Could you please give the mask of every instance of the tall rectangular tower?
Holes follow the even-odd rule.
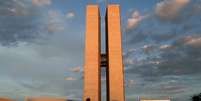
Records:
[[[87,6],[86,17],[86,32],[85,51],[85,56],[84,75],[84,94],[83,101],[101,101],[101,87],[100,70],[101,72],[100,63],[100,42],[100,20],[99,7],[96,5],[89,5]]]
[[[107,27],[107,34],[106,32],[107,40],[107,45],[108,63],[108,77],[108,93],[109,93],[108,100],[111,101],[125,101],[124,90],[124,74],[122,54],[122,38],[121,29],[120,12],[120,6],[118,5],[109,5],[107,9],[106,19]]]
[[[106,53],[101,54],[101,48],[100,50],[101,45],[100,26],[100,20],[99,7],[96,5],[88,5],[87,7],[86,30],[85,55],[84,76],[84,92],[83,101],[101,101],[101,67],[102,67],[106,68],[107,94],[107,101],[125,101],[124,92],[124,74],[122,56],[122,39],[121,30],[120,11],[120,6],[118,5],[110,5],[107,7],[106,16],[105,23],[106,21]]]

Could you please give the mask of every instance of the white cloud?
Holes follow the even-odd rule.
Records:
[[[4,1],[0,1],[4,3],[0,3],[0,8],[1,12],[0,10],[0,15],[5,15],[20,16],[24,16],[38,14],[39,12],[34,10],[38,9],[33,7],[32,8],[32,3],[30,2],[26,2],[29,0],[14,0],[16,1],[12,0],[8,0]]]
[[[54,33],[55,32],[60,32],[64,31],[65,27],[65,20],[64,16],[60,11],[56,10],[50,10],[48,13],[48,32]]]
[[[194,47],[201,47],[201,37],[195,37],[189,36],[184,39],[184,44],[187,45]]]
[[[74,18],[75,17],[75,13],[73,12],[69,12],[66,14],[66,18]]]
[[[178,16],[180,11],[191,1],[189,0],[165,0],[161,2],[159,2],[156,6],[155,11],[156,15],[160,17],[162,19],[171,20]]]
[[[47,5],[51,5],[52,1],[50,0],[32,0],[33,5],[42,6]]]
[[[66,77],[65,80],[69,81],[73,81],[77,79],[73,77]]]
[[[166,44],[162,45],[158,48],[162,50],[169,49],[173,46]]]
[[[145,53],[148,53],[154,50],[154,45],[145,45],[141,48],[143,49]]]
[[[128,19],[127,24],[127,29],[130,29],[135,28],[144,17],[140,15],[141,14],[137,11],[133,11],[135,12],[132,12],[132,14],[130,18]]]
[[[81,72],[81,67],[79,66],[77,67],[71,68],[70,71],[77,73]]]

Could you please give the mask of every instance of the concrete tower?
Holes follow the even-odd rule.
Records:
[[[122,42],[120,14],[120,6],[118,5],[108,5],[106,12],[105,22],[106,24],[105,28],[106,30],[106,46],[106,53],[101,53],[101,45],[100,22],[100,18],[99,7],[96,5],[89,5],[87,6],[86,17],[86,28],[85,55],[84,76],[84,90],[83,101],[101,101],[101,67],[102,67],[106,68],[107,94],[107,101],[125,101],[124,88],[124,74],[122,56]]]
[[[99,7],[96,5],[89,5],[88,7],[87,5],[86,18],[86,31],[85,52],[85,56],[84,75],[84,101],[101,101],[101,80],[101,76],[100,71],[101,73],[100,62],[100,46],[101,48],[100,39],[100,20]]]
[[[109,96],[108,97],[109,101],[123,101],[125,100],[124,95],[124,73],[122,57],[122,38],[121,31],[120,14],[120,9],[119,5],[109,5],[107,9],[106,19],[107,29],[106,27],[107,45],[108,63],[108,67],[107,67],[109,71],[108,72],[108,85],[107,87]]]

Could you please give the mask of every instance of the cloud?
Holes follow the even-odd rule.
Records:
[[[80,73],[81,71],[81,67],[79,66],[77,67],[72,68],[69,70],[76,73]]]
[[[35,38],[38,38],[41,34],[41,33],[45,34],[46,33],[44,29],[45,23],[43,19],[44,19],[46,14],[45,12],[41,13],[43,11],[38,8],[33,7],[29,1],[25,0],[7,0],[1,3],[0,4],[0,17],[1,15],[0,21],[2,22],[0,25],[0,44],[7,46],[10,45],[15,45],[19,42],[33,42]],[[2,9],[2,13],[1,11]]]
[[[20,9],[28,13],[19,14],[10,12],[6,15],[12,15],[14,16],[5,16],[6,14],[5,13],[2,17],[1,15],[0,21],[2,22],[0,25],[0,44],[6,46],[12,46],[16,45],[20,42],[35,42],[46,37],[47,37],[47,35],[58,33],[63,33],[67,31],[67,27],[69,27],[69,23],[70,23],[63,13],[58,10],[49,10],[45,9],[33,8],[31,5],[29,6],[26,5],[26,7]],[[10,8],[6,6],[2,6],[0,9],[3,8],[8,9],[6,8]],[[23,1],[20,1],[23,3],[30,4]],[[19,9],[18,7],[16,8],[12,8],[15,9]],[[10,3],[12,2],[8,2],[8,4]],[[38,9],[39,11],[36,10]]]
[[[133,78],[137,82],[134,87],[127,88],[128,93],[132,96],[141,96],[151,98],[149,97],[157,96],[155,97],[169,95],[176,99],[181,100],[184,95],[191,95],[196,92],[197,86],[201,86],[196,84],[201,83],[197,79],[200,73],[201,58],[200,57],[201,53],[200,42],[200,33],[201,31],[199,27],[201,26],[200,21],[201,15],[197,12],[200,12],[198,5],[201,2],[191,2],[189,1],[185,4],[183,3],[182,7],[172,13],[167,12],[167,16],[165,15],[161,16],[156,13],[156,9],[152,12],[144,19],[142,19],[138,25],[126,31],[126,39],[127,45],[126,50],[128,51],[124,53],[125,65],[126,66],[125,71],[128,79]],[[173,0],[165,0],[160,2],[173,2]],[[191,92],[185,92],[192,88],[194,90]],[[179,2],[177,1],[180,5],[186,0]],[[157,3],[156,8],[159,6]],[[168,4],[162,4],[163,6]],[[167,81],[169,83],[163,83]],[[194,13],[195,10],[197,13]]]
[[[140,15],[141,14],[137,11],[133,11],[135,12],[132,12],[132,14],[130,18],[128,18],[127,25],[127,29],[130,29],[135,28],[144,17]]]
[[[64,16],[60,11],[56,10],[49,10],[48,15],[48,32],[53,33],[60,32],[64,31],[65,27],[65,23],[64,20],[65,22],[65,17]]]
[[[160,85],[162,86],[161,89],[163,91],[165,91],[171,93],[182,93],[187,91],[187,88],[185,87],[180,86],[182,85],[178,85],[174,86],[176,85],[172,86],[168,84],[169,85]]]
[[[60,10],[54,9],[52,9],[48,11],[48,15],[47,20],[48,18],[47,23],[47,29],[49,33],[60,33],[66,31],[66,28],[69,27],[69,23],[73,23],[69,20],[75,17],[75,12],[69,12],[66,14],[62,13]]]
[[[51,5],[52,1],[50,0],[32,0],[33,5],[40,6]]]
[[[2,17],[1,16],[0,21],[5,24],[1,24],[0,29],[0,44],[5,45],[15,45],[20,41],[27,41],[25,42],[33,41],[36,37],[40,36],[40,35],[43,30],[43,28],[44,24],[41,22],[36,22],[40,25],[35,24],[34,21],[35,20],[37,20],[37,18],[21,17],[13,17],[9,16],[11,17]]]
[[[72,81],[77,80],[75,78],[71,77],[67,77],[64,79],[68,81]]]
[[[66,18],[65,14],[56,9],[48,9],[44,7],[40,4],[32,6],[32,0],[10,0],[2,1],[0,0],[0,22],[2,22],[0,25],[0,72],[1,76],[0,81],[0,95],[10,98],[19,99],[19,101],[23,100],[25,96],[34,97],[46,96],[55,97],[59,97],[63,98],[73,93],[77,96],[72,97],[81,98],[82,93],[82,81],[76,79],[80,77],[81,73],[77,70],[69,71],[71,69],[68,67],[73,67],[77,65],[82,65],[82,59],[79,58],[82,57],[82,43],[83,31],[81,27],[73,22],[69,22]],[[44,6],[49,5],[49,3],[45,3]],[[4,79],[2,77],[10,77]],[[69,77],[67,81],[65,77]],[[68,89],[67,91],[62,88]]]
[[[63,81],[59,80],[45,80],[33,79],[27,78],[29,79],[16,78],[18,79],[8,76],[6,77],[1,77],[0,84],[1,84],[0,89],[1,89],[0,94],[1,96],[5,97],[10,98],[21,101],[28,97],[29,98],[38,98],[43,97],[62,98],[66,98],[67,95],[68,97],[68,99],[80,99],[81,95],[79,92],[81,92],[80,88],[74,86],[78,86],[78,82],[76,81],[68,82],[64,80]],[[75,85],[71,87],[70,86],[70,85]],[[68,91],[65,90],[68,89]],[[73,92],[73,96],[72,94]],[[63,89],[64,88],[66,89]]]
[[[0,39],[0,56],[1,54],[0,62],[1,66],[0,67],[1,76],[9,76],[13,77],[21,88],[13,86],[7,86],[0,82],[1,86],[0,88],[2,92],[0,95],[11,95],[11,93],[21,100],[26,96],[36,97],[40,96],[63,97],[72,93],[80,97],[76,97],[81,99],[82,91],[82,81],[75,78],[80,78],[81,73],[75,73],[70,71],[68,67],[72,67],[76,65],[82,65],[82,60],[79,58],[82,57],[82,43],[81,37],[83,37],[82,31],[84,33],[80,27],[76,25],[77,29],[74,29],[75,25],[68,26],[69,23],[64,21],[66,20],[65,15],[58,11],[49,12],[45,13],[46,9],[43,15],[37,16],[36,18],[31,16],[21,17],[11,16],[1,17],[0,20],[5,24],[0,24],[0,32],[1,30]],[[65,27],[65,29],[59,30],[48,31],[48,24],[54,25],[56,27]],[[66,81],[64,77],[72,77]],[[9,89],[4,90],[3,87],[11,89],[7,90]],[[13,98],[15,96],[9,96],[9,98]],[[67,91],[62,88],[68,89]],[[15,84],[12,81],[11,84]],[[64,74],[68,74],[67,76]],[[78,70],[74,71],[77,72]],[[28,79],[33,78],[30,80]],[[71,82],[67,81],[70,80]]]
[[[134,61],[133,60],[129,58],[125,58],[124,63],[127,65],[134,65]]]
[[[188,95],[192,95],[197,92],[197,87],[200,86],[200,81],[197,81],[197,78],[199,78],[201,69],[199,68],[201,64],[200,31],[201,33],[200,26],[201,26],[200,22],[201,14],[197,12],[201,11],[198,5],[200,5],[200,1],[190,1],[182,0],[184,1],[168,0],[164,0],[155,5],[155,9],[149,12],[148,16],[144,19],[140,20],[137,26],[126,30],[126,50],[124,53],[124,60],[126,76],[127,80],[135,80],[134,87],[126,87],[128,93],[127,98],[134,98],[138,96],[150,98],[153,97],[163,97],[168,95],[178,100],[185,101],[183,97]],[[162,13],[164,9],[168,9],[166,12]],[[192,92],[186,92],[191,88]],[[169,5],[170,9],[165,5]],[[170,3],[174,2],[174,4]],[[187,97],[184,98],[187,99]]]
[[[180,11],[191,1],[189,0],[164,0],[160,2],[156,5],[155,11],[156,15],[160,17],[161,19],[168,20],[172,20],[179,16]]]
[[[171,46],[167,45],[157,46],[159,47],[154,49],[157,51],[152,51],[148,56],[141,60],[139,60],[133,64],[127,64],[129,63],[125,62],[129,67],[126,71],[128,73],[136,73],[141,75],[143,79],[144,78],[149,78],[146,80],[155,80],[159,79],[156,77],[162,77],[168,75],[192,75],[199,74],[201,70],[199,69],[200,63],[201,48],[197,46],[199,46],[199,37],[196,37],[196,39],[192,39],[192,37],[191,36],[189,40],[189,36],[185,36],[184,38],[180,38],[176,40],[175,41]],[[137,57],[130,58],[130,60],[138,60],[135,58],[139,58],[141,56],[137,55],[139,56]],[[191,41],[193,40],[196,40],[192,42]],[[155,55],[152,54],[157,54]]]
[[[5,1],[0,1],[0,15],[3,16],[8,16],[6,15],[11,16],[25,16],[36,13],[35,11],[34,13],[34,9],[31,7],[31,3],[25,0],[19,0],[21,1],[15,0],[9,0]]]
[[[68,13],[72,13],[74,12],[63,13],[57,9],[42,9],[41,5],[33,5],[27,0],[2,0],[0,3],[0,15],[4,15],[0,17],[0,43],[3,45],[0,45],[0,73],[2,78],[0,78],[0,95],[4,96],[14,97],[11,95],[18,97],[31,96],[36,97],[41,96],[64,97],[81,98],[82,94],[82,79],[78,79],[82,77],[82,71],[81,67],[82,63],[83,51],[84,43],[82,39],[84,37],[84,33],[82,24],[75,22],[68,22]],[[125,33],[127,38],[127,45],[124,44],[126,52],[124,52],[124,56],[127,98],[131,98],[139,96],[146,97],[156,97],[168,95],[173,96],[173,98],[179,97],[182,98],[201,90],[200,87],[200,68],[201,63],[200,42],[200,12],[199,3],[188,3],[179,10],[177,12],[176,16],[170,19],[166,18],[165,22],[163,17],[156,14],[155,10],[145,18],[139,12],[130,16],[130,26]],[[4,76],[9,76],[13,78],[11,80],[7,78],[3,79]],[[73,18],[76,14],[69,14],[69,18]],[[172,19],[180,20],[175,22]],[[137,19],[137,24],[133,19]],[[45,8],[48,4],[44,4]],[[102,80],[105,81],[104,77]]]
[[[154,45],[145,45],[142,47],[145,53],[149,53],[155,49]]]
[[[161,45],[159,48],[162,50],[170,49],[172,46],[168,44],[163,44],[165,45]]]
[[[70,72],[68,67],[72,67],[72,66],[80,64],[79,60],[77,59],[81,57],[82,56],[78,56],[75,63],[73,63],[74,59],[77,57],[74,53],[70,53],[75,55],[71,56],[69,55],[70,50],[66,49],[61,49],[57,50],[61,52],[57,52],[53,49],[50,53],[52,54],[44,55],[43,52],[43,47],[46,54],[48,49],[46,47],[47,44],[43,45],[40,44],[30,43],[29,44],[20,42],[17,46],[9,47],[4,46],[0,45],[0,57],[1,55],[0,62],[0,72],[1,76],[0,81],[0,95],[11,98],[18,99],[21,101],[24,97],[42,97],[40,96],[56,97],[63,98],[72,93],[78,95],[76,96],[80,96],[76,98],[81,98],[82,82],[81,80],[77,80],[76,78],[80,78],[81,73],[74,73]],[[49,46],[52,47],[57,47],[51,42],[49,43],[53,46]],[[68,89],[67,91],[62,88],[64,88]],[[59,53],[60,54],[53,54],[55,53]],[[63,50],[63,52],[62,52],[59,50]],[[3,78],[6,77],[5,79]],[[67,79],[69,80],[64,80]]]
[[[127,87],[130,88],[134,87],[135,83],[135,81],[133,80],[128,80],[126,84]]]
[[[194,47],[200,48],[201,46],[201,37],[197,36],[198,37],[188,36],[183,39],[185,45],[188,45]]]
[[[71,19],[69,18],[74,18],[75,17],[75,13],[73,12],[69,12],[66,14],[66,18]]]
[[[139,25],[135,27],[130,29],[127,29],[126,34],[127,44],[131,43],[132,45],[140,43],[143,41],[145,42],[147,41],[151,41],[152,44],[155,44],[155,42],[160,42],[158,43],[165,42],[166,42],[170,40],[173,40],[178,37],[182,36],[182,34],[191,34],[189,33],[197,34],[195,33],[199,34],[200,30],[200,29],[197,27],[201,25],[197,22],[199,22],[199,18],[201,15],[197,13],[192,15],[191,13],[198,10],[199,11],[198,3],[199,4],[201,3],[197,1],[193,2],[188,1],[188,3],[182,8],[185,10],[178,10],[178,12],[176,14],[181,17],[175,17],[174,20],[170,17],[167,18],[171,18],[167,21],[163,20],[161,20],[161,18],[153,14],[155,11],[148,14],[150,16],[146,16],[146,18],[141,20]],[[173,1],[178,3],[181,5],[185,1],[187,2],[186,0],[182,1],[169,0],[166,0],[159,2],[159,4],[162,3],[161,5],[165,5],[167,3],[163,3],[166,2],[173,2]],[[156,5],[156,9],[157,7],[159,5]]]

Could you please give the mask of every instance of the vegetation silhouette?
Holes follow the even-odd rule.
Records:
[[[201,101],[201,93],[199,94],[193,95],[191,99],[193,100],[191,101]]]

